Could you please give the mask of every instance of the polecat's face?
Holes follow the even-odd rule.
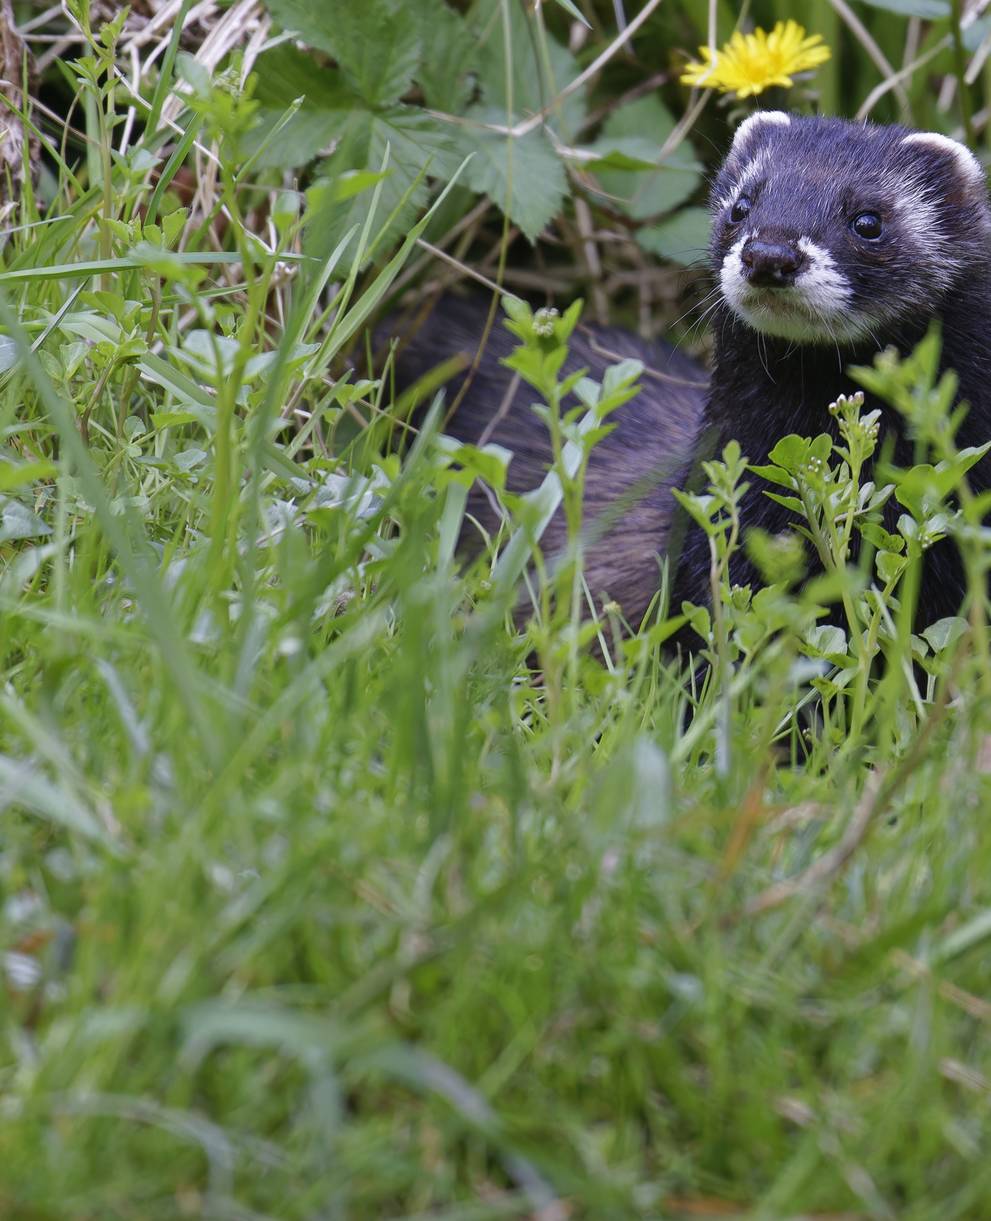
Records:
[[[896,127],[869,127],[837,119],[807,118],[768,111],[755,113],[741,125],[712,190],[713,229],[712,254],[723,297],[735,314],[758,332],[806,344],[845,343],[874,338],[880,343],[901,322],[930,316],[961,270],[976,259],[986,263],[991,222],[984,171],[966,147],[944,136]]]

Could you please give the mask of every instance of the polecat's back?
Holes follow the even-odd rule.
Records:
[[[659,587],[659,559],[667,544],[674,507],[671,487],[683,482],[695,446],[707,385],[706,373],[694,361],[665,343],[649,343],[617,328],[580,327],[574,332],[561,378],[583,367],[598,382],[609,365],[631,357],[646,364],[639,394],[608,417],[615,429],[593,449],[586,476],[584,521],[586,529],[585,577],[598,606],[615,597],[630,622],[637,623]],[[513,452],[507,483],[510,491],[521,494],[538,486],[546,474],[552,458],[547,426],[530,407],[536,392],[521,382],[508,399],[514,377],[499,361],[513,350],[516,341],[504,328],[500,311],[468,388],[453,417],[444,426],[445,433],[470,444],[494,442]],[[421,326],[405,337],[396,359],[396,383],[405,388],[452,356],[462,352],[469,363],[475,359],[489,308],[479,296],[464,297],[442,296]],[[499,526],[492,499],[477,486],[470,495],[468,511],[490,532]],[[559,511],[541,538],[545,554],[553,555],[565,545],[565,525]],[[461,373],[446,387],[450,404],[468,374]],[[470,529],[465,541],[472,546]]]

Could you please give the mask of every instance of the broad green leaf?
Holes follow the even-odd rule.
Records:
[[[862,522],[859,527],[861,535],[870,543],[880,550],[887,550],[900,551],[904,545],[904,541],[900,536],[890,533],[878,524],[873,522]]]
[[[954,616],[937,620],[928,627],[922,630],[921,634],[932,648],[934,652],[938,654],[961,638],[968,628],[968,622],[960,617]]]
[[[193,55],[185,51],[180,51],[177,57],[176,64],[177,76],[186,83],[190,85],[197,94],[204,96],[209,93],[211,83],[210,70]]]
[[[714,496],[707,494],[693,494],[674,488],[672,494],[678,502],[707,533],[711,533],[712,527],[713,514],[718,510],[718,502]]]
[[[479,80],[485,106],[499,115],[494,121],[504,124],[513,123],[549,108],[548,121],[567,141],[574,135],[585,116],[585,95],[580,89],[555,105],[555,97],[580,73],[580,67],[572,55],[548,34],[542,32],[523,6],[512,2],[501,7],[499,17],[493,20],[491,6],[479,5],[476,19],[479,43],[476,60]],[[504,14],[510,20],[509,53],[511,87],[507,90],[507,54],[502,21]]]
[[[492,488],[501,491],[505,488],[507,470],[513,454],[504,447],[490,443],[480,448],[469,444],[461,444],[441,434],[437,438],[437,444],[456,462],[462,467],[469,484],[477,477],[482,479]]]
[[[769,455],[770,462],[793,474],[797,472],[808,455],[811,443],[809,439],[793,434],[789,434],[779,440],[772,449]]]
[[[809,630],[806,640],[810,648],[820,655],[831,658],[845,659],[848,650],[846,633],[839,627],[834,625],[817,625]]]
[[[315,3],[311,0],[267,0],[267,7],[284,28],[296,32],[311,46],[327,52],[336,60],[352,88],[372,107],[393,105],[409,88],[419,60],[420,46],[416,20],[411,12],[412,6],[399,0],[365,0],[335,4]]]
[[[711,621],[709,613],[705,607],[697,606],[687,601],[682,601],[681,611],[695,632],[707,643],[711,640]]]
[[[51,534],[52,530],[44,521],[19,501],[0,496],[0,543],[16,540],[36,538]]]
[[[255,96],[259,109],[255,126],[245,141],[245,149],[249,154],[264,146],[256,161],[256,166],[284,168],[301,166],[342,139],[350,116],[357,110],[363,114],[365,108],[338,70],[317,64],[313,58],[285,43],[261,55],[256,66],[258,81]],[[278,133],[278,138],[265,143],[271,130],[299,97],[303,98],[302,104]]]
[[[684,143],[660,164],[657,159],[658,151],[674,127],[674,119],[658,98],[649,95],[616,110],[605,123],[601,135],[590,147],[607,161],[618,154],[638,162],[648,162],[653,168],[646,170],[607,169],[598,171],[597,176],[601,189],[614,204],[639,220],[673,210],[694,193],[702,181],[702,167],[694,157],[688,144]]]
[[[475,61],[475,42],[463,17],[441,0],[428,0],[418,6],[410,6],[420,25],[420,62],[415,72],[415,79],[422,88],[426,104],[433,109],[449,113],[460,113],[469,100],[473,86],[471,74]]]
[[[891,551],[879,551],[874,562],[879,578],[887,584],[898,578],[908,562],[906,557]],[[899,539],[900,544],[904,547],[904,540]]]
[[[696,263],[705,256],[708,246],[711,225],[708,210],[698,207],[687,207],[660,225],[644,227],[637,231],[636,238],[642,248],[662,258],[685,265]]]
[[[368,193],[341,199],[339,186],[342,176],[356,172],[380,175],[389,153],[372,231],[373,239],[398,207],[399,211],[385,232],[387,241],[407,231],[427,202],[428,191],[423,181],[415,182],[424,171],[446,181],[453,175],[461,159],[456,155],[449,131],[421,111],[398,107],[374,113],[364,109],[352,112],[344,122],[346,131],[336,152],[322,164],[320,181],[308,192],[307,250],[317,255],[336,246],[349,229],[366,221],[370,201]]]
[[[936,466],[923,462],[904,471],[894,473],[894,477],[897,485],[895,495],[899,502],[909,508],[919,517],[925,516],[927,505],[943,499],[958,486],[966,474],[988,451],[991,446],[991,442],[979,447],[968,447],[962,450],[951,460],[940,461]]]
[[[672,133],[676,124],[674,117],[657,96],[648,95],[620,107],[612,112],[604,123],[599,137],[591,147],[601,150],[604,157],[613,149],[623,149],[624,141],[637,140],[651,147],[653,151],[644,158],[652,165],[656,164],[657,151]]]
[[[466,170],[466,181],[473,190],[486,195],[509,216],[532,242],[563,206],[567,188],[566,177],[560,160],[544,133],[536,129],[520,139],[479,127],[463,135],[461,145],[465,153],[473,151],[474,155]],[[470,116],[482,123],[500,123],[500,116],[495,112],[475,107]]]
[[[151,418],[154,426],[158,429],[180,426],[201,422],[201,416],[189,411],[165,411],[153,413]]]
[[[790,496],[784,496],[774,493],[765,490],[764,494],[771,500],[794,512],[801,514],[804,513],[804,506],[799,498]]]
[[[752,465],[748,468],[754,473],[768,481],[789,488],[794,488],[794,479],[779,467],[775,466]]]

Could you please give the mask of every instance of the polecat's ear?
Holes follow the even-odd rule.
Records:
[[[786,126],[790,124],[791,118],[786,112],[767,110],[756,112],[745,119],[736,130],[727,158],[729,162],[742,156],[745,148],[753,143],[755,139],[760,134],[759,129],[772,126]]]
[[[958,173],[962,175],[968,184],[983,191],[987,190],[987,181],[985,171],[976,157],[965,145],[941,133],[929,132],[914,132],[904,137],[902,143],[930,149],[952,159]]]

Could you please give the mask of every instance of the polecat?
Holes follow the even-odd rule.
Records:
[[[666,550],[676,505],[670,489],[684,483],[691,466],[708,379],[704,370],[687,356],[662,343],[651,344],[619,328],[581,327],[573,333],[561,378],[583,367],[598,382],[609,366],[626,357],[637,359],[645,365],[639,394],[608,417],[615,428],[592,449],[584,484],[584,520],[587,537],[583,558],[586,583],[599,605],[615,597],[630,623],[638,623],[660,584],[659,556]],[[537,488],[545,476],[552,457],[546,424],[530,409],[536,393],[523,382],[513,387],[510,373],[499,361],[513,350],[517,342],[496,320],[477,368],[460,376],[449,391],[453,399],[467,376],[467,392],[443,430],[458,440],[475,444],[494,442],[513,452],[507,475],[507,490],[519,494]],[[409,386],[443,360],[459,352],[467,365],[476,354],[489,309],[479,297],[461,298],[442,296],[396,358],[397,383]],[[500,520],[493,497],[476,484],[469,495],[467,514],[492,535]],[[559,510],[542,535],[541,546],[550,557],[562,550],[567,535],[563,515]],[[467,527],[462,540],[471,551],[482,544],[479,530]]]
[[[587,479],[586,521],[593,522],[638,485],[654,485],[642,500],[624,510],[586,557],[586,579],[596,600],[614,599],[634,626],[658,589],[658,555],[665,550],[674,513],[670,488],[686,477],[697,438],[714,434],[716,451],[734,437],[752,463],[761,465],[782,435],[836,432],[827,404],[857,389],[844,371],[852,364],[867,364],[888,344],[906,354],[923,337],[934,318],[942,320],[942,365],[959,374],[958,398],[971,405],[957,437],[959,445],[977,445],[991,437],[991,219],[983,169],[967,148],[943,135],[768,111],[754,114],[741,124],[711,190],[711,262],[721,293],[714,320],[714,363],[707,393],[698,367],[678,353],[619,332],[592,328],[594,341],[576,343],[569,368],[586,364],[595,378],[612,359],[605,352],[634,355],[663,376],[645,379],[641,394],[611,417],[619,426],[594,452]],[[510,488],[520,491],[539,482],[551,458],[545,429],[529,409],[532,393],[521,391],[504,404],[511,375],[497,363],[510,342],[494,330],[482,364],[447,432],[465,441],[495,440],[514,451]],[[398,377],[406,383],[462,346],[473,354],[481,332],[482,312],[448,298],[398,362]],[[956,547],[946,540],[928,555],[919,602],[925,622],[956,613],[966,588]],[[693,526],[684,539],[672,602],[707,600],[709,559],[707,539]],[[742,524],[779,532],[789,524],[790,512],[764,495],[763,481],[754,477],[741,505]],[[914,447],[894,411],[869,399],[865,407],[882,406],[882,433],[894,438],[893,461],[910,466]],[[758,583],[756,574],[741,551],[731,571],[733,581]],[[984,459],[968,473],[972,488],[991,485],[991,461]],[[561,541],[560,528],[543,540],[552,551]]]

